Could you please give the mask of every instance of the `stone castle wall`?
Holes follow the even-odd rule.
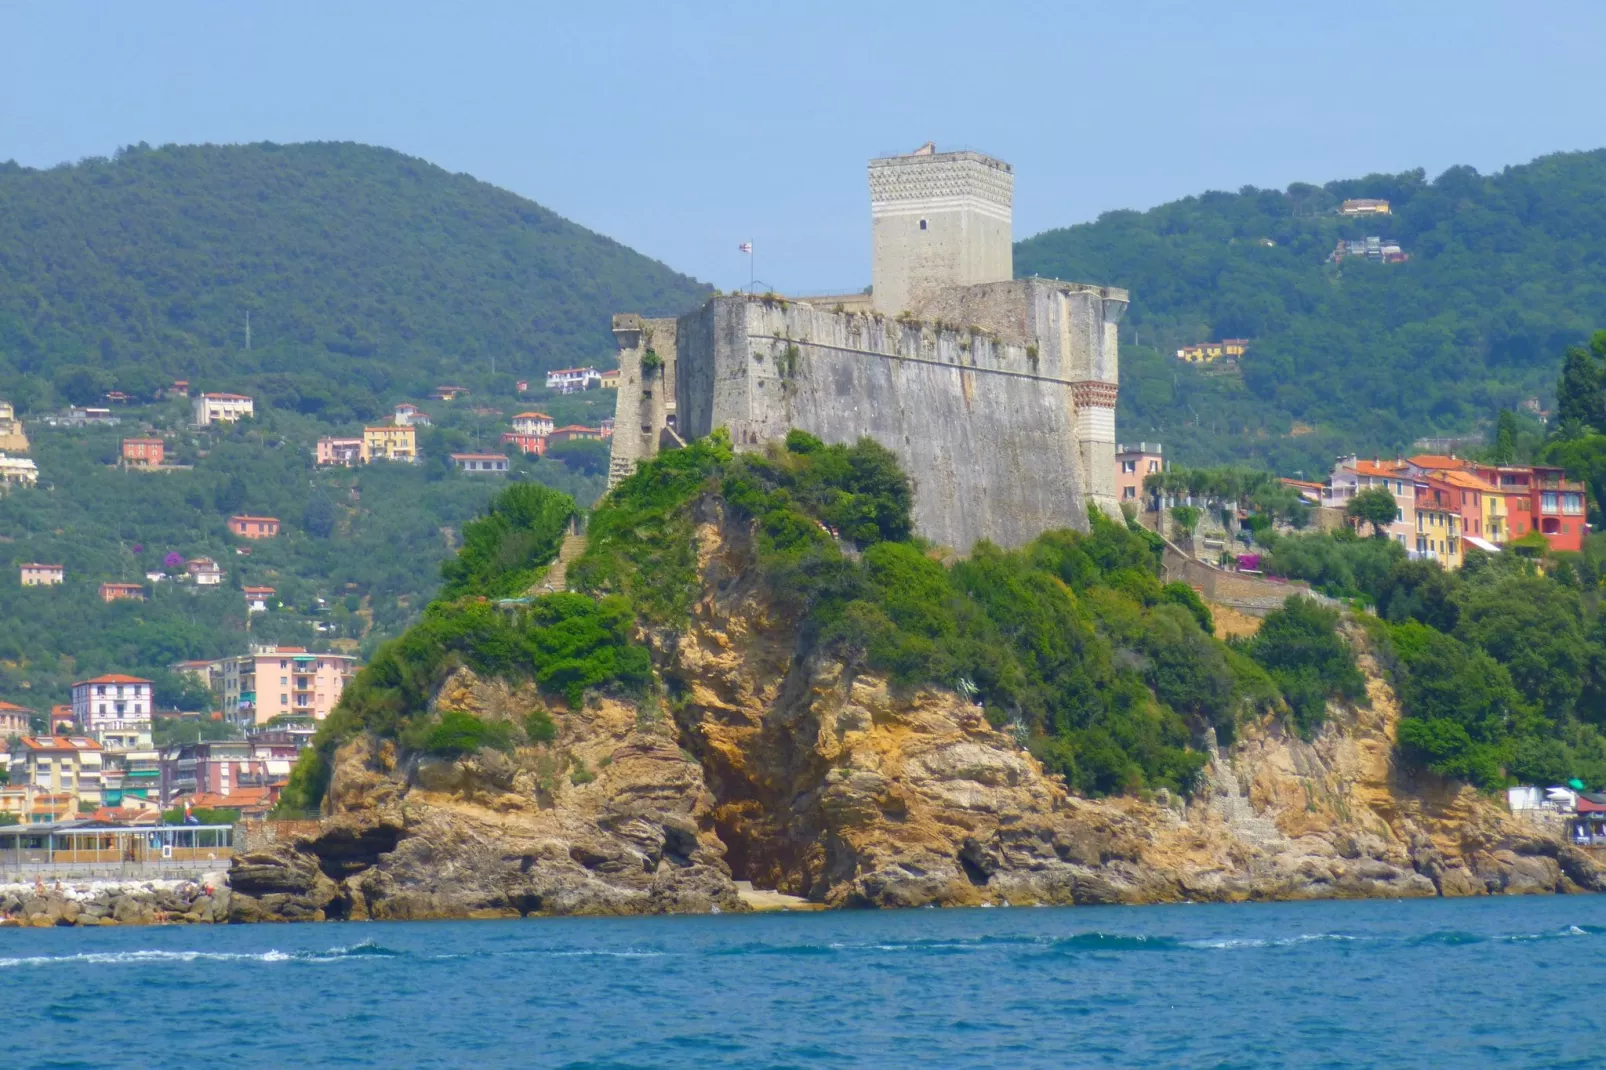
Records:
[[[718,298],[680,320],[676,332],[679,432],[689,440],[726,426],[739,449],[756,449],[798,427],[836,444],[868,436],[893,449],[912,479],[917,531],[938,543],[966,552],[980,539],[1015,547],[1052,528],[1085,528],[1088,501],[1114,512],[1112,413],[1105,458],[1081,440],[1091,374],[1113,374],[1113,360],[1102,352],[1111,305],[1125,308],[1125,292],[1023,279],[999,285],[966,306],[973,322],[917,322],[742,295]],[[631,353],[622,349],[622,382],[615,441],[626,427]],[[1114,381],[1103,384],[1113,406]],[[638,446],[652,449],[649,435]]]

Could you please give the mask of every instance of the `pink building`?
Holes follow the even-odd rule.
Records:
[[[326,436],[317,440],[315,457],[317,466],[342,466],[351,467],[363,463],[367,460],[364,450],[363,438],[346,438]]]
[[[1163,472],[1162,444],[1141,442],[1134,446],[1118,445],[1116,457],[1116,491],[1118,502],[1132,502],[1140,508],[1145,498],[1143,482],[1148,475]]]
[[[356,673],[356,660],[353,656],[327,653],[310,653],[299,647],[260,647],[251,653],[227,659],[224,663],[223,700],[225,716],[235,721],[261,724],[281,715],[324,719],[334,707],[347,684]]]

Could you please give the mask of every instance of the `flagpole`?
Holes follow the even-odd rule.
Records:
[[[755,257],[753,244],[750,240],[749,245],[748,253],[750,261],[750,277],[749,294],[753,292],[756,278]]]

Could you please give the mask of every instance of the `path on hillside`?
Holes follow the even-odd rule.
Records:
[[[557,557],[549,567],[546,574],[540,582],[529,590],[529,594],[535,595],[567,591],[567,570],[570,564],[584,553],[587,538],[582,534],[569,534],[564,537]]]

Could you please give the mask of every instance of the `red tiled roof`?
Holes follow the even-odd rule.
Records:
[[[30,750],[60,750],[83,751],[99,751],[103,749],[100,744],[91,738],[79,736],[18,736],[19,742]]]
[[[596,433],[600,434],[600,428],[595,428],[578,425],[568,425],[553,432],[554,435],[569,432],[579,432]]]
[[[127,684],[131,683],[140,684],[148,684],[152,681],[142,678],[121,674],[108,674],[81,681],[71,686],[76,687],[85,684]]]
[[[1409,458],[1410,463],[1420,468],[1431,469],[1464,469],[1467,465],[1466,461],[1452,456],[1424,454]]]
[[[29,563],[23,563],[18,567],[25,569],[64,570],[64,566],[57,564]]]
[[[551,418],[548,414],[533,411],[529,412],[524,412],[516,414],[512,419],[525,419],[529,418],[544,419],[550,420]]]
[[[0,701],[0,712],[9,713],[31,713],[35,711],[30,709],[4,701]]]
[[[258,521],[269,522],[277,524],[280,523],[279,519],[273,517],[242,514],[234,515],[229,518],[230,522],[239,521]]]
[[[494,453],[455,453],[450,455],[451,459],[456,460],[507,460],[506,454]]]
[[[275,594],[275,588],[266,586],[247,586],[242,589],[246,595],[257,594]]]
[[[1353,469],[1357,474],[1378,477],[1398,477],[1401,473],[1403,466],[1398,462],[1392,461],[1386,462],[1359,460],[1354,464]]]

